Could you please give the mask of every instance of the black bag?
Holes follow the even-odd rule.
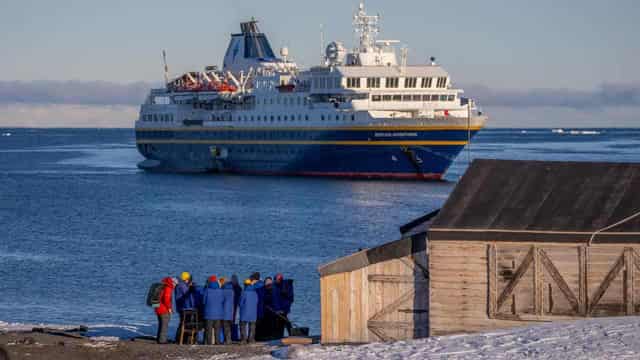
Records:
[[[160,306],[162,292],[163,292],[165,285],[166,284],[160,283],[155,283],[150,286],[147,296],[146,305],[152,307],[152,308],[156,308]]]

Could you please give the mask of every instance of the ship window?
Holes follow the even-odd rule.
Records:
[[[339,115],[336,115],[336,121],[339,121],[340,119]]]
[[[393,101],[402,101],[402,95],[393,95]]]
[[[270,121],[273,122],[274,120],[274,116],[272,116],[274,115],[270,116]]]
[[[448,95],[448,101],[454,101],[455,99],[455,95]]]
[[[281,121],[281,117],[279,114],[277,117],[277,121]]]
[[[412,97],[413,101],[421,101],[422,96],[420,95],[413,95]]]
[[[349,77],[351,78],[347,78],[347,88],[360,88],[360,84],[361,79],[359,78],[353,78]]]
[[[439,95],[431,95],[431,101],[439,101]]]
[[[405,88],[416,88],[417,84],[417,78],[413,77],[409,77],[411,78],[405,78]]]
[[[307,115],[305,115],[305,121],[308,121],[309,120],[309,116]]]
[[[399,79],[396,77],[392,77],[390,78],[386,78],[386,84],[385,82],[386,88],[398,88],[399,84]]]
[[[380,78],[367,78],[367,88],[380,88]]]
[[[405,101],[412,101],[412,95],[403,95],[403,96],[402,100]]]
[[[295,115],[291,115],[290,119],[292,120],[290,121],[295,121]]]
[[[321,115],[321,120],[324,121],[325,120],[325,116],[323,115]]]
[[[440,95],[440,101],[447,101],[448,96],[446,95]]]
[[[383,101],[391,101],[392,99],[391,95],[383,95]]]
[[[377,102],[381,101],[382,99],[380,95],[373,95],[372,97],[372,101]]]
[[[424,77],[426,78],[422,78],[421,85],[422,88],[431,88],[432,84],[432,78],[430,77]]]
[[[351,120],[354,121],[355,121],[355,115],[351,115]]]
[[[445,88],[446,86],[447,81],[447,77],[438,77],[437,82],[437,88]]]
[[[284,121],[287,121],[288,120],[288,116],[286,114],[284,117]]]

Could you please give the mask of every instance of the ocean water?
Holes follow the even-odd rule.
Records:
[[[357,181],[330,179],[212,175],[148,174],[137,170],[136,163],[142,159],[136,150],[133,130],[21,129],[0,129],[0,327],[10,324],[88,324],[99,335],[131,336],[154,333],[155,315],[144,303],[148,285],[168,275],[176,276],[183,271],[192,272],[197,283],[202,284],[209,275],[246,277],[255,270],[266,276],[280,272],[295,280],[295,301],[291,318],[298,324],[311,327],[313,333],[319,334],[320,323],[318,266],[356,251],[400,238],[398,227],[441,206],[472,158],[640,162],[640,129],[596,129],[560,132],[549,129],[486,129],[476,137],[469,151],[461,154],[442,182]]]

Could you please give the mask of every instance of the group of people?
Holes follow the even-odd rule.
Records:
[[[155,310],[158,320],[157,343],[168,343],[168,328],[174,305],[180,321],[176,334],[176,343],[181,338],[182,332],[186,328],[185,313],[197,314],[198,323],[196,331],[204,330],[204,344],[209,345],[236,342],[251,343],[256,341],[264,341],[282,338],[286,328],[291,336],[291,324],[288,318],[294,300],[293,280],[284,278],[282,274],[262,280],[260,273],[254,273],[241,284],[235,274],[228,282],[224,277],[210,276],[202,287],[195,284],[190,273],[184,271],[178,279],[167,277],[162,280],[163,286]]]

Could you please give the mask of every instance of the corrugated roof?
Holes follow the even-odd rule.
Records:
[[[588,241],[593,233],[632,215],[640,212],[640,164],[614,163],[519,161],[490,160],[476,160],[471,165],[430,227],[429,241],[447,240],[545,241],[574,242]],[[640,216],[597,235],[593,242],[640,242]]]

